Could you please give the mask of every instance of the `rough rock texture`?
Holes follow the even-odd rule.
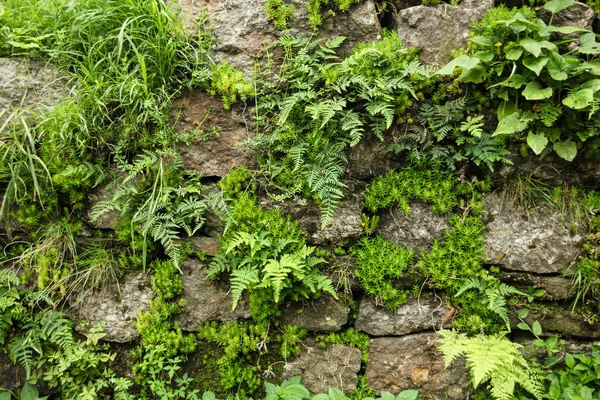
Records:
[[[441,66],[449,61],[451,50],[460,48],[466,45],[472,23],[482,18],[489,9],[493,7],[494,0],[464,0],[457,6],[453,6],[443,3],[435,7],[423,6],[410,7],[399,11],[395,20],[397,31],[406,46],[412,46],[422,48],[421,59],[424,63]]]
[[[437,214],[432,211],[430,206],[422,203],[413,203],[411,206],[411,211],[407,216],[394,207],[386,211],[381,215],[379,224],[377,228],[377,233],[386,239],[392,242],[415,250],[418,255],[419,250],[426,251],[430,250],[433,240],[442,238],[445,231],[449,229],[448,220],[448,216]]]
[[[36,112],[55,105],[62,99],[68,96],[70,88],[66,84],[67,80],[64,74],[60,73],[51,65],[46,62],[25,59],[9,58],[0,58],[0,112],[10,113],[15,108],[21,107],[25,110]]]
[[[221,246],[220,241],[216,238],[212,237],[200,236],[196,236],[189,238],[188,243],[190,243],[192,248],[196,251],[201,252],[205,252],[209,256],[215,256],[219,250]]]
[[[305,206],[300,205],[290,200],[279,202],[267,197],[260,198],[260,204],[267,208],[277,208],[299,221],[300,227],[310,243],[320,245],[328,244],[337,245],[355,240],[363,234],[361,201],[364,192],[364,188],[362,184],[351,182],[343,182],[348,186],[344,191],[344,198],[339,204],[334,216],[333,220],[325,229],[321,230],[321,214],[319,208],[313,201],[309,201],[309,204]]]
[[[281,33],[266,18],[264,10],[265,0],[182,0],[182,13],[188,29],[193,32],[203,7],[215,21],[212,27],[215,40],[214,57],[215,61],[227,60],[232,63],[234,67],[243,71],[248,77],[252,77],[255,56],[261,56],[265,46],[272,44]],[[352,46],[358,42],[374,41],[380,38],[380,27],[375,6],[373,0],[366,0],[347,11],[333,16],[323,15],[323,24],[319,29],[317,37],[328,38],[341,35],[347,37],[342,51],[347,53]],[[307,37],[311,36],[313,30],[308,26],[306,6],[306,0],[293,0],[288,2],[296,7],[292,17],[288,23],[289,34]]]
[[[324,349],[317,347],[312,342],[308,342],[309,348],[302,351],[298,357],[294,362],[288,363],[284,371],[283,378],[288,379],[298,375],[302,376],[302,382],[308,389],[311,393],[327,393],[330,387],[336,387],[347,393],[352,393],[356,388],[358,381],[358,375],[361,365],[361,352],[359,349],[350,347],[340,344],[333,344]]]
[[[552,25],[559,26],[571,26],[583,29],[591,30],[594,22],[595,16],[594,10],[585,4],[577,2],[573,6],[559,12],[555,15],[552,21]],[[539,16],[547,23],[549,22],[552,14],[542,7],[539,10]]]
[[[443,326],[448,328],[451,324],[452,309],[445,308],[444,302],[440,299],[437,300],[433,297],[422,296],[418,299],[412,298],[404,305],[395,310],[389,310],[383,307],[376,305],[375,299],[364,298],[360,303],[356,325],[356,329],[373,336],[399,336],[428,330],[439,329]]]
[[[513,272],[502,272],[496,275],[497,278],[512,285],[519,286],[526,292],[528,287],[532,286],[538,289],[546,290],[546,293],[543,298],[545,300],[563,300],[571,298],[575,295],[572,291],[572,283],[570,279],[557,276],[542,276],[529,273]]]
[[[538,320],[542,326],[544,334],[554,332],[573,337],[591,339],[596,339],[600,338],[600,322],[590,323],[592,321],[586,315],[557,307],[538,310],[530,310],[528,316],[523,320],[531,326],[535,320]],[[511,327],[518,329],[516,327],[520,321],[516,316],[516,312],[512,312],[510,316],[510,321]]]
[[[498,264],[507,269],[515,271],[526,271],[540,274],[551,273],[558,273],[566,269],[579,253],[579,243],[582,238],[578,235],[572,235],[562,217],[552,210],[542,205],[532,210],[525,211],[510,203],[503,201],[499,195],[494,193],[487,197],[484,202],[488,221],[485,237],[486,257],[485,263]]]
[[[350,294],[354,291],[361,290],[360,281],[354,276],[354,272],[357,267],[356,263],[353,257],[345,255],[347,256],[339,256],[335,258],[329,264],[329,266],[325,272],[332,281],[336,289],[341,292],[346,292]]]
[[[26,378],[25,371],[21,366],[12,362],[8,356],[8,355],[3,352],[0,352],[0,388],[7,390],[11,390],[21,389],[26,382]]]
[[[338,331],[347,323],[349,312],[349,307],[340,300],[336,300],[329,295],[324,295],[315,300],[300,303],[296,302],[291,302],[281,307],[282,313],[281,317],[284,324],[296,325],[309,331],[328,332]]]
[[[436,341],[438,337],[435,333],[423,333],[394,338],[375,338],[370,341],[369,352],[369,360],[367,364],[366,375],[370,387],[378,393],[386,391],[396,394],[403,390],[410,389],[419,389],[419,396],[425,399],[435,399],[433,398],[462,400],[470,398],[471,386],[468,372],[464,367],[464,363],[458,362],[453,363],[449,368],[445,370],[441,352],[437,352]]]
[[[390,169],[399,168],[402,164],[393,153],[387,151],[387,149],[393,142],[393,135],[385,134],[384,141],[380,141],[374,134],[367,133],[359,143],[355,146],[350,148],[347,153],[348,161],[348,166],[347,171],[349,176],[356,179],[366,180],[385,173]]]
[[[116,187],[112,187],[107,184],[102,184],[91,192],[88,197],[88,206],[83,217],[85,221],[90,227],[94,229],[115,230],[119,224],[121,212],[115,210],[99,215],[94,221],[92,214],[95,206],[99,203],[110,199],[114,194],[116,190]]]
[[[182,274],[181,278],[183,283],[184,289],[183,297],[185,301],[185,305],[177,318],[182,329],[188,331],[194,331],[205,322],[215,320],[223,322],[230,322],[237,319],[250,317],[248,306],[242,302],[239,303],[234,311],[232,311],[232,300],[228,285],[219,283],[211,280],[207,278],[208,266],[204,263],[191,258],[181,262]]]
[[[135,327],[135,321],[140,311],[145,311],[149,309],[148,303],[155,295],[150,285],[148,277],[142,273],[127,275],[123,283],[119,285],[120,294],[114,285],[110,287],[103,293],[96,293],[82,297],[73,307],[73,318],[75,322],[77,332],[84,333],[91,327],[104,322],[106,335],[103,340],[121,343],[129,342],[137,338],[139,334]]]
[[[252,158],[239,147],[240,143],[252,137],[251,116],[241,108],[233,106],[231,110],[224,110],[221,99],[202,92],[195,92],[186,92],[181,98],[174,100],[172,117],[175,121],[175,126],[178,132],[190,134],[195,142],[188,145],[182,144],[179,148],[183,161],[184,168],[199,171],[205,176],[214,176],[221,177],[227,174],[234,166],[243,164],[252,165]]]

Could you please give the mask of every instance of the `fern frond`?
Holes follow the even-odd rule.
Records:
[[[246,267],[234,270],[231,274],[230,279],[231,288],[233,304],[232,302],[232,310],[235,310],[239,301],[244,290],[248,289],[252,284],[256,284],[260,282],[259,275],[257,268],[253,266],[246,266]]]

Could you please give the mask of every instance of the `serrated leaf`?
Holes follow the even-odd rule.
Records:
[[[522,93],[523,96],[528,100],[540,100],[550,98],[552,95],[553,91],[550,87],[542,89],[539,83],[534,81],[528,83]]]
[[[588,106],[593,102],[594,98],[594,93],[592,89],[581,89],[572,91],[567,97],[562,100],[562,103],[566,106],[573,109],[582,109]]]
[[[541,153],[548,143],[548,140],[544,134],[545,133],[535,134],[530,131],[527,137],[527,143],[537,156]]]
[[[506,54],[506,59],[511,60],[518,60],[521,56],[523,54],[523,50],[521,47],[517,47],[509,50]]]
[[[575,4],[575,0],[551,0],[544,5],[544,9],[548,10],[554,14],[560,11],[568,8]]]
[[[531,56],[523,59],[523,65],[532,71],[538,76],[543,68],[548,63],[549,59],[548,57],[531,57]]]
[[[471,69],[478,65],[480,62],[479,58],[475,57],[471,57],[464,55],[462,55],[451,61],[438,71],[435,73],[441,75],[451,75],[455,68],[459,67],[465,69]]]
[[[564,142],[558,142],[554,143],[554,149],[557,154],[562,158],[568,161],[572,161],[577,154],[577,146],[572,140],[568,140]]]

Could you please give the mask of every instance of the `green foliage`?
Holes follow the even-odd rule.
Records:
[[[541,399],[544,392],[544,388],[541,379],[541,372],[527,362],[520,352],[521,345],[512,342],[501,334],[486,336],[468,337],[463,334],[459,334],[454,331],[442,330],[439,349],[443,354],[446,367],[453,363],[458,357],[464,356],[471,375],[472,382],[475,388],[483,383],[490,382],[492,395],[498,400],[511,400],[517,384],[530,393],[537,399]]]
[[[351,5],[360,3],[363,0],[309,0],[307,4],[308,18],[309,24],[312,28],[316,30],[322,23],[322,10],[324,6],[334,5],[336,9],[343,12],[348,10]],[[330,14],[335,14],[331,8],[329,11]]]
[[[282,342],[280,352],[285,361],[289,357],[297,355],[301,349],[301,340],[307,335],[307,331],[294,325],[283,325],[281,334],[278,339]]]
[[[285,52],[284,61],[278,74],[266,77],[258,89],[258,134],[253,145],[263,153],[263,167],[273,184],[283,192],[279,197],[295,197],[299,194],[311,193],[322,207],[322,228],[329,223],[343,194],[344,185],[341,180],[346,164],[345,147],[357,145],[367,129],[383,141],[383,135],[412,103],[410,98],[417,98],[417,90],[427,82],[427,70],[419,65],[417,53],[413,50],[404,50],[397,34],[386,32],[381,42],[357,45],[350,56],[339,64],[335,51],[341,45],[343,38],[312,42],[302,39],[284,36],[279,42]]]
[[[521,12],[508,10],[504,8],[495,11],[474,27],[469,54],[462,54],[437,72],[441,75],[452,75],[456,67],[460,69],[459,81],[486,84],[491,97],[501,102],[497,111],[498,124],[493,136],[504,135],[521,140],[526,136],[526,142],[536,155],[545,155],[553,150],[560,157],[571,162],[585,141],[596,142],[598,133],[593,116],[596,111],[600,81],[596,78],[600,73],[596,59],[600,49],[593,33],[569,26],[562,27],[552,26],[552,20],[556,13],[571,6],[574,2],[547,2],[544,7],[552,14],[549,26],[526,8]],[[568,51],[561,41],[553,41],[553,34],[571,34],[578,38],[581,45]]]
[[[566,354],[564,359],[565,369],[556,369],[545,378],[549,381],[548,393],[545,398],[552,400],[558,400],[567,398],[572,399],[591,399],[598,396],[600,392],[600,375],[598,372],[600,369],[600,346],[594,345],[593,350],[590,355],[577,354],[577,355]]]
[[[414,251],[395,244],[381,237],[363,238],[350,250],[350,254],[356,259],[357,267],[354,274],[361,281],[361,286],[369,296],[373,296],[388,309],[394,310],[406,302],[407,298],[407,292],[396,288],[394,280],[399,279],[414,263]]]
[[[319,336],[315,339],[323,346],[327,344],[334,344],[336,343],[360,349],[362,353],[362,362],[368,362],[368,350],[370,339],[368,335],[364,333],[356,331],[354,328],[350,328],[340,333],[331,333],[326,336]]]
[[[202,66],[195,70],[192,75],[192,85],[206,90],[210,95],[221,95],[224,109],[229,109],[238,99],[244,101],[249,97],[254,96],[254,87],[243,74],[241,71],[234,70],[232,65],[227,61],[223,61],[217,64],[211,65],[209,69]]]
[[[286,5],[283,0],[267,0],[265,4],[265,12],[268,20],[272,22],[277,29],[283,30],[287,29],[287,23],[289,19],[292,15],[295,9],[294,5]]]

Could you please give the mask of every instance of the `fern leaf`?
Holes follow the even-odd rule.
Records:
[[[235,310],[243,292],[243,291],[247,289],[253,284],[259,283],[260,282],[258,271],[255,267],[251,266],[247,266],[236,270],[231,273],[230,281],[232,296],[233,303],[232,304],[232,310]]]

